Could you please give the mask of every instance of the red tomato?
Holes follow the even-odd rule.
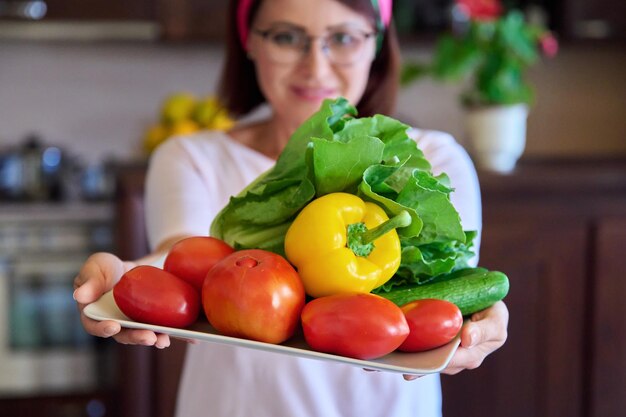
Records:
[[[410,329],[409,335],[399,349],[406,352],[417,352],[432,349],[446,344],[452,340],[459,332],[463,323],[463,318],[460,309],[454,304],[445,300],[433,299],[422,299],[405,304],[401,308],[405,315]]]
[[[313,350],[361,359],[374,359],[385,355],[395,350],[405,339],[409,333],[409,328],[401,309],[389,300],[370,293],[340,294],[322,297],[310,301],[303,310],[301,317],[305,340]]]
[[[205,280],[202,292],[203,307],[208,320],[215,329],[222,334],[270,343],[280,343],[292,336],[299,321],[300,314],[305,302],[304,288],[299,276],[289,262],[279,255],[264,250],[252,249],[238,251],[228,256],[216,264],[209,272]]]
[[[166,271],[152,266],[142,265],[134,268],[124,274],[113,289],[113,294],[116,304],[123,313],[133,320],[144,323],[180,328],[189,326],[197,319],[200,308],[200,299],[198,291],[185,281]]]
[[[234,252],[233,248],[221,240],[207,236],[198,236],[183,239],[177,242],[170,250],[165,260],[163,269],[183,279],[193,285],[200,292],[207,273],[217,262]]]

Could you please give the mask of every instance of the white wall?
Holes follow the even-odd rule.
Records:
[[[47,142],[62,145],[79,154],[88,162],[107,156],[126,158],[139,153],[142,132],[146,126],[156,120],[159,104],[168,93],[185,89],[202,95],[214,91],[221,62],[221,54],[218,49],[207,47],[172,47],[150,44],[99,44],[6,43],[0,43],[0,144],[17,143],[29,132],[39,132]]]

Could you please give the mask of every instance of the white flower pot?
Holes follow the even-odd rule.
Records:
[[[469,141],[470,152],[473,156],[476,163],[480,168],[503,173],[508,173],[512,171],[525,148],[526,138],[526,125],[528,114],[528,108],[524,103],[504,106],[491,106],[467,110],[465,122]]]

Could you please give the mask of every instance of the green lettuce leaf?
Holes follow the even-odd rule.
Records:
[[[475,254],[473,250],[473,243],[477,233],[469,230],[462,242],[453,240],[441,242],[434,242],[426,244],[415,244],[415,240],[409,239],[401,239],[402,255],[400,267],[392,279],[374,291],[378,293],[392,290],[405,285],[429,283],[441,276],[469,267],[469,261]]]
[[[332,141],[316,138],[312,139],[313,147],[313,168],[315,180],[316,193],[318,197],[330,193],[342,191],[355,190],[362,178],[363,171],[373,164],[377,163],[381,160],[385,144],[379,139],[372,136],[345,136],[338,140]]]

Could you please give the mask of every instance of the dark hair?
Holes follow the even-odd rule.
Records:
[[[237,30],[236,19],[238,0],[232,0],[229,5],[226,38],[226,56],[218,92],[219,99],[232,115],[237,116],[245,115],[258,106],[266,101],[258,85],[253,61],[248,58],[247,53],[240,42]],[[371,116],[378,113],[389,115],[394,113],[399,82],[400,52],[395,28],[392,22],[385,32],[381,46],[372,64],[368,81],[364,94],[357,106],[359,116]],[[369,17],[374,23],[376,16],[370,0],[336,0]],[[249,17],[249,23],[253,20],[262,0],[258,0],[252,6]]]

